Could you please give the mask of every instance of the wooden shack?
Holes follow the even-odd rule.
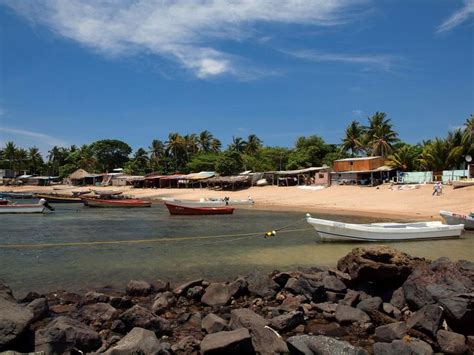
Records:
[[[369,157],[364,157],[350,158],[335,160],[333,163],[333,168],[334,172],[360,171],[367,171],[374,170],[381,167],[385,165],[385,158],[380,156],[373,156]]]
[[[387,181],[396,176],[396,169],[385,165],[385,158],[380,156],[376,156],[372,157],[360,157],[335,160],[333,163],[333,172],[331,172],[331,184],[342,185],[364,185],[375,186]]]

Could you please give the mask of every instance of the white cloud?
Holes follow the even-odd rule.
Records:
[[[53,32],[61,36],[75,41],[108,56],[128,55],[141,52],[154,54],[164,58],[174,60],[201,79],[226,74],[239,75],[246,70],[240,68],[238,58],[217,48],[216,41],[254,39],[258,44],[258,38],[253,38],[253,24],[265,22],[292,24],[309,24],[319,26],[331,26],[343,24],[351,20],[357,6],[370,0],[278,0],[278,5],[272,0],[144,0],[101,1],[89,0],[44,0],[40,1],[20,0],[12,1],[0,0],[28,19],[34,24],[46,25]]]
[[[389,71],[398,58],[390,55],[365,55],[355,54],[333,53],[328,53],[310,50],[298,50],[296,51],[282,51],[285,53],[297,58],[303,59],[316,62],[333,62],[346,63],[364,66],[365,69],[375,69]]]
[[[438,26],[436,32],[439,33],[446,32],[451,30],[468,20],[468,19],[474,15],[474,0],[464,0],[464,6],[455,12]]]
[[[0,136],[1,140],[5,142],[9,140],[17,141],[21,141],[22,145],[24,144],[33,145],[37,145],[41,147],[64,146],[70,145],[65,141],[51,136],[43,133],[13,128],[0,126],[0,132],[2,133]]]

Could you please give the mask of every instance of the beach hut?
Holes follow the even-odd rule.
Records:
[[[68,177],[72,185],[94,185],[102,180],[102,175],[98,174],[93,174],[89,173],[83,169],[79,169],[74,172]]]
[[[329,185],[330,183],[329,167],[325,166],[321,167],[311,167],[303,169],[294,170],[278,171],[270,171],[265,173],[265,177],[273,184],[280,186],[308,185]]]
[[[333,172],[331,172],[331,184],[348,185],[364,185],[375,186],[380,184],[384,181],[389,181],[391,178],[396,176],[396,169],[385,165],[385,158],[380,156],[372,156],[368,157],[362,157],[341,159],[333,161]]]

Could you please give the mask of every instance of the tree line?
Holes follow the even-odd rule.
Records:
[[[263,171],[306,168],[313,166],[331,165],[335,159],[368,155],[385,157],[387,165],[406,171],[416,171],[429,170],[436,171],[462,168],[466,155],[474,155],[474,114],[467,118],[463,127],[449,132],[445,138],[437,138],[412,145],[401,141],[390,119],[382,112],[377,112],[369,117],[366,127],[357,121],[351,121],[340,144],[328,144],[321,137],[314,135],[298,137],[293,148],[265,146],[258,136],[251,134],[247,138],[233,137],[231,142],[224,150],[220,140],[207,130],[197,133],[182,135],[176,132],[169,133],[166,142],[155,138],[147,148],[139,148],[134,152],[126,142],[113,139],[100,140],[87,145],[64,147],[53,146],[44,158],[37,147],[31,147],[26,149],[16,146],[14,142],[7,142],[0,152],[0,168],[9,168],[18,173],[25,171],[29,173],[65,177],[77,169],[81,168],[89,172],[111,172],[114,168],[123,167],[126,174],[141,175],[152,172],[163,174],[196,172],[201,171],[215,171],[224,175],[234,174],[244,170]]]

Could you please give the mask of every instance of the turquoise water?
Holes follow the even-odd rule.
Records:
[[[303,221],[304,213],[261,211],[250,208],[237,209],[233,215],[211,216],[170,216],[164,206],[158,204],[146,209],[91,209],[78,204],[55,204],[56,212],[37,215],[0,215],[0,278],[10,285],[18,295],[32,290],[42,292],[64,289],[76,291],[107,286],[122,287],[133,277],[151,281],[161,279],[175,282],[200,277],[217,280],[244,274],[254,269],[269,271],[276,269],[283,270],[312,266],[334,266],[338,259],[361,243],[317,243],[314,231]],[[463,239],[404,243],[391,243],[392,246],[415,255],[431,258],[447,256],[453,259],[473,260],[474,235],[468,232]],[[281,227],[293,223],[286,233],[277,233],[276,237],[264,239],[263,232]],[[340,220],[364,223],[378,220],[332,217]],[[20,245],[15,248],[4,248],[11,244]]]

